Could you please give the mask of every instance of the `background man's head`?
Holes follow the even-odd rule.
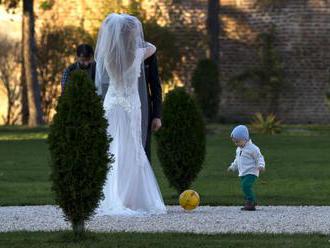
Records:
[[[94,52],[93,47],[87,44],[82,44],[77,47],[77,56],[79,65],[81,69],[86,69],[90,67],[94,60]]]

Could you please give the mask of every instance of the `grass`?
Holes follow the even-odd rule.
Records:
[[[252,134],[253,141],[260,147],[265,157],[267,171],[257,181],[256,189],[259,205],[330,205],[330,154],[329,150],[330,126],[287,126],[282,134],[272,136],[256,134]],[[27,205],[54,204],[49,177],[49,156],[46,139],[48,130],[46,126],[35,129],[29,129],[22,127],[0,127],[0,205]],[[231,126],[209,125],[208,129],[206,162],[202,171],[192,187],[201,194],[201,204],[206,205],[235,205],[243,203],[237,175],[226,172],[226,168],[234,158],[235,149],[229,137]],[[177,204],[177,193],[169,187],[154,152],[153,153],[153,167],[165,200],[167,204]],[[155,151],[155,143],[152,147]]]
[[[35,248],[39,247],[56,248],[63,248],[67,247],[74,248],[91,247],[95,248],[106,247],[155,247],[159,248],[164,247],[184,247],[188,248],[195,247],[243,247],[247,248],[251,247],[264,247],[271,248],[284,247],[288,248],[295,247],[303,248],[308,247],[329,247],[329,236],[316,234],[312,235],[282,235],[260,234],[236,234],[214,235],[205,235],[170,233],[155,234],[145,233],[89,233],[84,240],[75,241],[70,232],[35,232],[31,233],[27,232],[16,232],[12,233],[0,233],[0,247],[5,248],[17,248],[24,247]]]

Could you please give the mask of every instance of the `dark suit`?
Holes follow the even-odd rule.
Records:
[[[149,124],[147,136],[147,140],[145,148],[146,153],[150,161],[151,155],[151,123],[154,118],[161,118],[162,98],[162,90],[158,72],[158,64],[156,54],[155,54],[150,57],[146,59],[144,63],[145,67],[145,74],[147,86],[149,90],[148,89],[149,115]]]

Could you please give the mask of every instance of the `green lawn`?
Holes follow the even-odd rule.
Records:
[[[330,205],[330,147],[329,143],[330,137],[330,126],[319,127],[315,126],[287,126],[282,134],[273,136],[252,134],[252,138],[261,149],[265,157],[267,170],[258,180],[256,188],[259,205]],[[0,205],[54,204],[50,188],[47,144],[46,139],[48,131],[47,127],[35,129],[27,129],[23,127],[0,127]],[[235,149],[229,137],[231,126],[208,125],[207,155],[203,170],[192,188],[198,191],[201,196],[201,204],[206,205],[236,205],[242,203],[242,197],[239,188],[239,182],[237,176],[226,172],[226,168],[234,158]],[[169,188],[154,152],[153,161],[153,167],[157,176],[163,195],[167,204],[177,204],[177,197],[174,190]]]
[[[68,247],[73,248],[84,247],[88,248],[113,247],[153,247],[162,248],[183,247],[187,248],[196,247],[224,247],[228,248],[239,247],[239,248],[260,247],[274,248],[283,247],[289,248],[296,247],[302,248],[309,247],[330,247],[329,236],[321,235],[276,235],[254,234],[240,234],[212,235],[177,234],[169,233],[156,234],[136,233],[97,233],[89,234],[87,239],[78,242],[74,242],[70,232],[51,232],[47,233],[37,232],[30,233],[26,232],[20,232],[16,233],[0,233],[0,248],[18,248],[24,247],[35,248],[39,247],[56,248],[63,248]]]

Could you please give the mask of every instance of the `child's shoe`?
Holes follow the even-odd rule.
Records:
[[[255,205],[255,203],[251,201],[246,201],[245,206],[242,208],[240,209],[243,211],[254,211],[256,210]]]

